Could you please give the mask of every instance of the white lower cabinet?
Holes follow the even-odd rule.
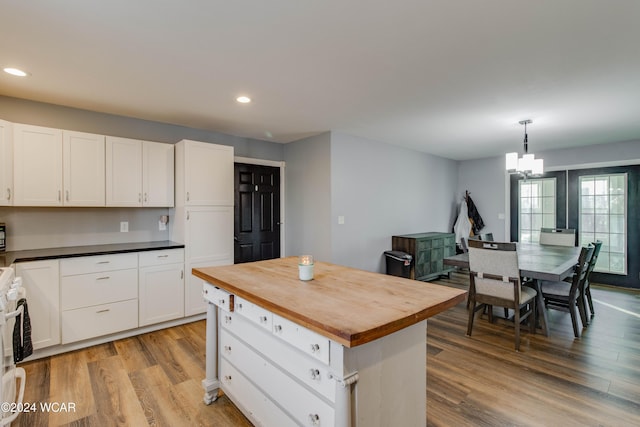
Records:
[[[184,285],[185,281],[184,266],[184,249],[171,249],[162,251],[140,252],[139,257],[139,327],[183,317],[184,313]]]
[[[138,253],[133,253],[80,257],[60,260],[60,293],[62,345],[138,327]]]
[[[60,344],[60,295],[59,260],[46,260],[42,261],[22,262],[16,264],[16,276],[22,277],[23,285],[27,292],[27,300],[32,329],[31,336],[34,350]]]

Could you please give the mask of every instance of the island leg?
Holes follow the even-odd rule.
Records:
[[[217,363],[218,357],[217,329],[218,325],[217,307],[213,303],[207,302],[206,334],[206,377],[202,381],[202,385],[205,391],[204,396],[204,403],[208,405],[217,400],[220,383],[218,377],[218,367]]]

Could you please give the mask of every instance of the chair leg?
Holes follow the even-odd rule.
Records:
[[[586,297],[582,294],[579,294],[577,300],[577,304],[579,312],[583,327],[587,327],[589,323],[589,321],[586,312],[586,306],[585,301]]]
[[[531,334],[535,334],[536,333],[537,311],[536,306],[537,308],[537,304],[535,299],[532,299],[529,304],[531,312],[529,322],[529,330]]]
[[[587,287],[585,291],[585,293],[590,311],[592,317],[595,313],[594,310],[593,303],[590,290],[590,287]]]
[[[570,302],[569,307],[569,311],[570,313],[575,337],[578,338],[580,337],[580,333],[577,322],[578,322],[576,311],[576,305],[578,304],[573,303],[572,305]]]
[[[468,324],[467,333],[468,336],[471,336],[476,309],[476,305],[475,301],[472,297],[470,303],[471,306],[469,312]]]
[[[514,315],[515,337],[515,350],[519,352],[520,344],[520,309],[518,308],[514,308]]]

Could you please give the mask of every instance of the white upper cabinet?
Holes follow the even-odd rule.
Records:
[[[142,142],[139,140],[107,136],[106,139],[106,206],[129,206],[133,207],[142,206]]]
[[[143,206],[156,207],[172,207],[174,204],[174,146],[170,144],[143,141],[143,163],[142,167],[143,175]]]
[[[174,148],[172,144],[159,143],[107,136],[106,141],[106,202],[107,206],[135,207],[144,206],[169,207],[174,205]]]
[[[68,206],[105,206],[105,137],[101,135],[67,131],[63,131],[63,172],[64,195],[63,205]]]
[[[182,140],[176,146],[176,204],[191,206],[233,206],[234,202],[233,167],[234,169],[233,147],[188,140]]]
[[[0,120],[0,206],[8,206],[13,204],[13,134],[12,123],[6,121]]]
[[[18,124],[14,124],[14,206],[62,206],[62,169],[63,163],[62,130],[50,128]]]

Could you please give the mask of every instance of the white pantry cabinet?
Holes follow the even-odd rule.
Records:
[[[139,253],[139,326],[143,326],[184,317],[184,249],[169,249],[165,250],[143,252]]]
[[[62,171],[63,163],[62,130],[21,124],[14,124],[14,206],[62,206]]]
[[[188,140],[183,140],[176,144],[176,205],[195,206],[233,206],[234,202],[234,161],[233,157],[234,153],[233,147]]]
[[[60,322],[59,311],[60,307],[59,260],[46,260],[44,261],[20,262],[15,265],[16,275],[22,277],[23,285],[27,292],[27,300],[32,330],[31,335],[34,350],[60,344]]]
[[[171,240],[185,244],[185,269],[186,273],[184,302],[186,316],[202,313],[206,311],[206,304],[202,295],[202,280],[191,274],[192,269],[197,267],[227,265],[234,264],[234,248],[233,231],[234,227],[233,196],[234,187],[233,176],[233,147],[188,140],[182,140],[175,145],[176,165],[176,207],[170,227]]]
[[[12,195],[13,197],[13,132],[12,123],[0,119],[0,206],[9,206],[13,204]]]
[[[145,206],[164,207],[171,207],[174,203],[174,148],[172,144],[167,144],[123,138],[106,136],[106,206],[135,207]]]

